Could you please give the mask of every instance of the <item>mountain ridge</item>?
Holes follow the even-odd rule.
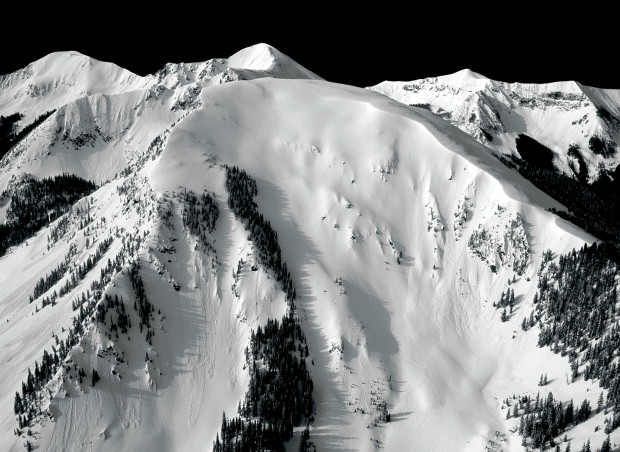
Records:
[[[528,134],[554,152],[554,165],[563,173],[576,177],[571,167],[573,161],[568,149],[575,144],[588,169],[588,179],[595,182],[604,170],[611,175],[620,161],[617,155],[617,146],[619,134],[620,90],[601,89],[588,87],[573,81],[538,84],[508,83],[495,81],[465,69],[447,76],[434,77],[408,82],[384,82],[370,88],[404,103],[429,109],[447,120],[500,154],[520,156],[516,147],[515,140],[519,134]],[[591,142],[594,137],[611,150],[603,152]]]
[[[224,60],[168,65],[141,88],[115,93],[55,93],[55,87],[30,103],[32,116],[55,104],[57,110],[6,154],[0,165],[0,188],[14,194],[26,173],[42,179],[65,171],[99,183],[97,190],[76,202],[67,212],[0,258],[0,343],[5,351],[0,381],[0,405],[10,407],[44,350],[53,357],[65,341],[74,340],[50,381],[44,381],[34,403],[42,409],[31,423],[5,409],[0,414],[0,448],[18,451],[28,440],[44,450],[79,450],[87,443],[94,451],[133,449],[209,449],[222,435],[222,411],[229,421],[242,411],[255,370],[266,364],[248,349],[258,328],[289,313],[292,283],[296,291],[294,315],[301,327],[309,350],[301,357],[313,380],[314,415],[291,428],[294,437],[282,447],[294,450],[303,441],[304,423],[317,450],[523,450],[515,399],[552,391],[560,402],[589,400],[594,407],[601,389],[582,375],[569,382],[570,360],[539,344],[538,326],[522,328],[522,319],[537,311],[537,290],[559,257],[596,242],[596,238],[549,211],[565,207],[495,157],[491,149],[429,108],[414,108],[370,90],[327,82],[269,46],[261,43]],[[231,167],[243,170],[258,221],[240,219],[228,181]],[[601,410],[567,430],[574,450],[591,438],[594,445],[602,444],[605,413]],[[262,260],[261,234],[274,236],[291,281],[284,280]],[[218,209],[208,226],[196,229],[187,219],[209,205]],[[41,294],[39,281],[55,268],[68,271]],[[462,70],[455,78],[470,84],[487,82]],[[41,303],[63,287],[70,287],[50,305]],[[21,106],[19,99],[0,110],[2,116]],[[544,373],[549,377],[544,389],[537,384]]]

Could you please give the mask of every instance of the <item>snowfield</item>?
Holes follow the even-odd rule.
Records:
[[[252,329],[286,313],[285,293],[269,271],[250,269],[257,259],[247,231],[228,208],[224,165],[237,165],[257,180],[259,210],[277,231],[282,253],[296,285],[298,314],[309,344],[308,366],[314,382],[316,413],[309,433],[318,450],[367,451],[522,451],[521,438],[515,431],[519,421],[506,418],[505,399],[518,395],[552,392],[561,400],[589,398],[594,407],[601,391],[598,384],[581,379],[571,384],[569,360],[537,346],[537,330],[521,331],[520,323],[531,311],[543,251],[551,249],[555,257],[596,239],[544,209],[563,207],[494,157],[489,148],[436,114],[438,106],[447,111],[496,83],[469,72],[422,83],[418,92],[387,85],[374,89],[406,103],[430,103],[435,111],[408,106],[373,91],[327,82],[267,45],[257,45],[224,59],[192,64],[168,65],[156,75],[143,77],[75,53],[52,54],[13,74],[0,78],[0,114],[26,112],[25,124],[47,110],[58,109],[0,162],[0,190],[9,189],[23,173],[43,177],[69,172],[99,183],[101,188],[72,208],[69,231],[48,249],[50,226],[0,258],[0,450],[23,451],[26,436],[14,436],[13,398],[35,363],[73,323],[72,301],[99,279],[102,268],[131,242],[141,245],[123,255],[122,271],[114,274],[104,293],[123,298],[130,313],[135,295],[128,277],[129,267],[138,260],[147,296],[156,310],[151,344],[133,319],[129,334],[116,337],[103,324],[86,320],[83,337],[49,385],[43,404],[51,412],[31,429],[39,451],[211,450],[223,415],[234,416],[250,381],[244,355]],[[50,307],[27,301],[36,283],[75,246],[72,264],[81,264],[105,237],[114,238],[106,254],[76,287]],[[221,212],[207,250],[182,225],[183,192],[212,193]],[[575,451],[589,438],[597,448],[604,438],[602,412],[567,432]],[[500,311],[492,306],[509,287],[515,291],[515,312],[507,322],[500,322]],[[527,121],[517,130],[501,111],[503,127],[490,147],[526,130],[537,136]],[[594,117],[592,102],[582,98],[566,115]],[[377,422],[377,404],[386,401],[392,422]],[[618,108],[618,93],[602,90],[609,108]],[[449,95],[424,90],[428,85],[452,87]],[[549,106],[535,123],[556,120]],[[88,378],[80,385],[74,364],[85,370]],[[297,450],[301,426],[286,448]],[[78,227],[85,213],[93,218],[88,229]],[[96,369],[102,380],[90,387],[91,369]],[[551,383],[540,389],[536,383],[545,372]],[[598,156],[587,156],[590,166],[602,161]],[[540,91],[572,89],[563,85]],[[620,442],[617,430],[611,441]]]

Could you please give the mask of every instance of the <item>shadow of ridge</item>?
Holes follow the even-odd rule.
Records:
[[[391,318],[390,312],[387,310],[383,301],[370,293],[362,287],[345,279],[344,284],[347,290],[347,296],[346,298],[347,306],[356,319],[362,322],[367,340],[367,348],[369,353],[375,353],[387,360],[390,356],[398,353],[399,347],[395,337],[392,333],[390,328]]]
[[[317,311],[316,298],[313,294],[311,276],[307,268],[314,262],[320,265],[320,253],[310,238],[299,227],[290,216],[290,205],[284,191],[274,184],[263,179],[255,178],[259,195],[256,199],[261,214],[269,221],[278,235],[278,242],[282,250],[282,257],[293,277],[297,294],[296,306],[299,319],[306,334],[311,358],[315,363],[308,366],[315,388],[314,396],[316,408],[315,425],[319,424],[317,428],[328,428],[330,424],[339,425],[350,415],[345,403],[346,398],[340,386],[341,378],[329,368],[329,340],[323,333],[321,313]],[[322,449],[333,450],[344,450],[339,442],[343,439],[335,430],[316,434]],[[323,407],[328,407],[330,415],[323,415]],[[285,244],[295,243],[295,250]]]

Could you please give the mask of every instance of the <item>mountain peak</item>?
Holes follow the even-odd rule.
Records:
[[[449,75],[450,76],[454,77],[456,79],[460,78],[461,79],[478,79],[489,80],[488,77],[487,77],[468,68],[466,68]]]
[[[482,75],[467,68],[466,68],[454,73],[437,77],[437,80],[443,84],[450,85],[454,87],[462,88],[470,90],[472,89],[477,90],[482,89],[490,82],[489,78]]]
[[[127,73],[131,73],[131,71],[124,69],[113,63],[101,61],[89,56],[73,50],[59,51],[50,53],[30,64],[36,72],[40,74],[44,72],[53,72],[57,76],[70,74],[78,72],[81,67],[94,67],[96,66],[105,67],[115,71],[122,71]]]
[[[323,79],[321,77],[305,68],[289,57],[270,45],[265,43],[260,43],[255,45],[245,48],[232,55],[228,60],[229,67],[236,69],[242,69],[256,71],[268,72],[270,76],[275,76],[279,78]]]
[[[268,70],[272,68],[283,55],[283,54],[273,47],[264,43],[260,43],[243,49],[232,55],[229,59],[229,63],[230,67],[255,70]]]

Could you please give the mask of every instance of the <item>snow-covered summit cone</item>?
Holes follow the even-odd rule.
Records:
[[[601,170],[613,171],[620,161],[618,151],[620,127],[620,91],[588,87],[573,81],[556,82],[544,84],[508,83],[492,80],[470,70],[466,69],[452,74],[407,82],[383,82],[370,88],[406,104],[428,109],[447,120],[489,147],[501,153],[519,156],[515,142],[518,135],[523,134],[528,135],[551,149],[554,153],[553,162],[556,167],[567,174],[576,176],[580,159],[584,160],[588,169],[587,177],[591,180],[597,179]]]
[[[290,79],[309,79],[322,80],[322,78],[302,66],[270,45],[262,43],[248,47],[237,52],[228,58],[215,58],[204,62],[190,63],[169,63],[161,70],[156,73],[153,78],[156,83],[162,84],[169,88],[174,88],[191,84],[198,84],[202,86],[215,85],[232,81],[245,80],[267,77]]]
[[[231,68],[244,70],[260,71],[274,78],[295,79],[307,79],[322,80],[322,78],[316,74],[302,66],[289,57],[273,47],[267,44],[262,43],[241,50],[230,57],[228,61]]]
[[[112,63],[103,62],[74,51],[65,51],[52,53],[11,74],[0,75],[0,115],[6,115],[18,112],[25,115],[24,122],[28,123],[37,116],[81,97],[96,94],[112,94],[144,88],[147,82],[146,78],[137,75]]]

